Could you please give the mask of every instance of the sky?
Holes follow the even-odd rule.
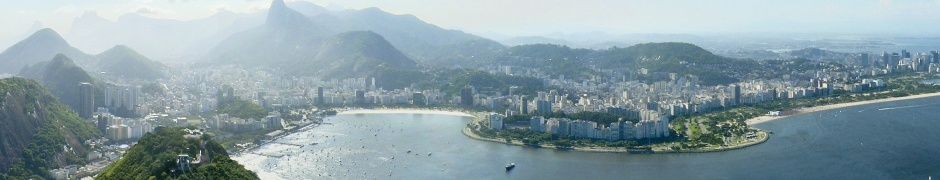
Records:
[[[353,9],[376,7],[394,14],[411,14],[427,22],[445,28],[462,30],[473,33],[489,33],[513,36],[528,36],[558,33],[604,32],[610,34],[660,33],[665,34],[740,33],[886,33],[917,34],[939,32],[940,22],[940,0],[775,0],[561,0],[338,0],[307,0],[324,7],[331,4]],[[0,38],[21,35],[36,21],[61,33],[67,32],[73,19],[87,12],[94,12],[107,19],[114,20],[122,14],[136,13],[155,18],[187,20],[207,17],[220,11],[231,11],[239,13],[251,13],[264,12],[271,0],[27,0],[0,0],[0,23],[6,28],[0,28]]]

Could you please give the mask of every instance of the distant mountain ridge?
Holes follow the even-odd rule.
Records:
[[[147,80],[153,80],[167,76],[165,73],[166,66],[159,62],[150,59],[138,53],[129,47],[122,45],[118,45],[110,49],[95,56],[97,60],[96,64],[99,70],[105,72],[104,76],[120,77]]]
[[[347,78],[356,77],[355,74],[369,74],[377,70],[378,67],[385,67],[401,69],[413,69],[417,66],[415,62],[396,49],[380,35],[370,31],[353,31],[336,35],[325,41],[319,52],[314,59],[312,63],[324,66],[327,71],[322,74],[326,77],[342,77]]]
[[[263,25],[243,32],[237,33],[220,43],[213,51],[212,62],[227,64],[237,64],[251,66],[265,66],[286,69],[285,73],[292,75],[320,75],[328,78],[339,77],[345,78],[352,77],[364,77],[374,74],[383,67],[389,68],[412,69],[416,66],[415,62],[399,51],[380,35],[370,31],[359,31],[334,34],[333,31],[313,22],[308,18],[288,7],[280,0],[274,0],[271,5],[267,22]]]
[[[756,62],[723,57],[714,54],[693,44],[685,43],[669,42],[665,43],[649,43],[639,44],[623,48],[617,47],[602,50],[578,49],[565,46],[548,44],[537,44],[513,46],[504,53],[491,59],[489,63],[503,64],[533,68],[541,68],[553,75],[564,75],[568,77],[579,76],[585,77],[591,75],[591,66],[603,69],[625,69],[635,72],[641,69],[645,69],[649,72],[674,73],[682,75],[694,75],[699,76],[704,84],[708,85],[732,83],[739,81],[736,76],[750,73]]]
[[[0,53],[0,73],[4,73],[15,74],[25,67],[39,62],[51,59],[58,54],[63,54],[72,58],[77,61],[85,63],[89,62],[93,57],[73,47],[55,31],[49,28],[45,28],[38,31],[27,38],[19,42]]]
[[[381,35],[397,48],[420,64],[431,66],[451,66],[456,63],[462,63],[473,55],[459,54],[456,52],[475,51],[474,55],[482,55],[493,52],[488,50],[495,49],[502,50],[506,47],[492,40],[455,30],[449,30],[427,23],[412,15],[395,15],[374,7],[360,10],[349,10],[322,14],[310,17],[315,24],[327,24],[337,32],[356,31],[371,31]],[[476,43],[469,47],[470,43]],[[484,43],[480,41],[489,41]]]
[[[77,47],[90,52],[102,52],[118,44],[134,47],[141,54],[154,59],[162,60],[190,61],[203,58],[209,49],[227,36],[260,24],[264,21],[263,16],[251,14],[241,14],[223,10],[206,18],[182,21],[176,20],[151,18],[135,13],[124,14],[114,21],[103,18],[92,12],[88,12],[73,20],[70,30],[67,35],[67,39]]]

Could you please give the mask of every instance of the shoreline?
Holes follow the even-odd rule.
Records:
[[[827,105],[821,106],[792,109],[797,113],[785,116],[770,116],[764,115],[749,119],[745,121],[748,126],[777,120],[795,115],[822,111],[843,108],[864,105],[874,104],[878,103],[898,101],[916,99],[932,97],[940,96],[940,92],[936,92],[934,93],[930,93],[888,98],[870,100]]]
[[[358,109],[342,111],[337,113],[337,115],[345,115],[368,114],[423,114],[446,115],[450,115],[466,117],[476,117],[467,112],[447,110],[429,109],[412,109],[407,108],[403,109]]]
[[[730,146],[723,146],[716,148],[690,149],[686,150],[679,150],[659,149],[655,148],[649,149],[635,149],[619,147],[574,147],[560,148],[554,145],[530,144],[525,144],[517,140],[512,140],[512,142],[507,142],[504,140],[482,137],[475,133],[468,127],[464,127],[461,131],[466,137],[476,140],[492,142],[510,145],[557,150],[598,153],[619,153],[642,154],[659,154],[682,153],[700,153],[719,152],[740,149],[763,143],[767,141],[770,137],[769,133],[760,130],[757,138],[761,138],[756,141]]]
[[[748,147],[766,142],[770,136],[769,132],[758,129],[758,133],[757,140],[731,146],[724,146],[698,149],[676,150],[660,147],[654,147],[650,149],[635,149],[619,147],[558,147],[553,145],[533,144],[525,144],[517,140],[510,142],[505,142],[505,140],[488,138],[480,136],[472,131],[469,127],[465,127],[460,130],[467,137],[475,140],[486,141],[519,146],[560,150],[599,153],[627,153],[650,154],[683,153],[699,153],[716,152],[732,150]],[[483,115],[484,112],[467,112],[455,109],[449,109],[445,110],[439,109],[390,108],[386,109],[349,109],[341,110],[337,115],[377,114],[423,114],[446,115],[450,115],[474,118],[472,123],[477,121],[480,117],[475,115]]]

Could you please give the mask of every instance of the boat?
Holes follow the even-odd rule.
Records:
[[[516,163],[509,163],[511,164],[508,164],[505,166],[505,170],[508,171],[512,170],[516,165],[514,164]]]
[[[431,156],[433,154],[430,152],[426,155]]]
[[[410,148],[409,151],[408,149],[406,153],[410,153],[411,152]]]

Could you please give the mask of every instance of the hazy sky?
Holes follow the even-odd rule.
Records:
[[[446,28],[453,28],[479,33],[497,33],[511,35],[542,35],[555,32],[584,32],[599,31],[615,34],[640,33],[692,33],[781,32],[792,32],[879,33],[923,33],[940,32],[940,0],[706,0],[542,0],[307,0],[322,6],[333,4],[354,9],[377,7],[395,14],[412,14],[425,21]],[[206,17],[221,10],[248,13],[264,11],[271,2],[268,0],[0,0],[0,23],[5,28],[0,28],[0,38],[23,34],[33,22],[38,21],[62,33],[67,33],[72,20],[86,11],[94,11],[101,16],[113,20],[125,13],[139,13],[151,17],[187,20]]]

